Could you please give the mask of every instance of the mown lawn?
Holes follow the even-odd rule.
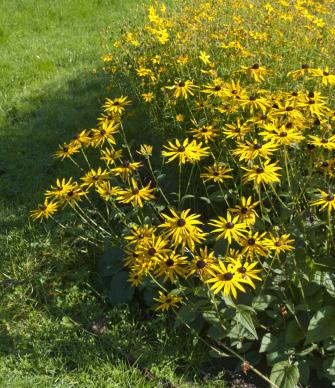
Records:
[[[191,337],[187,337],[183,331],[175,332],[169,327],[169,322],[162,323],[153,315],[148,316],[136,306],[126,306],[112,310],[106,303],[104,297],[96,288],[96,264],[99,254],[74,237],[69,227],[65,232],[49,223],[45,228],[30,222],[29,212],[41,198],[40,194],[58,175],[61,166],[51,156],[58,144],[68,139],[69,135],[77,130],[93,126],[103,97],[108,93],[106,77],[93,69],[100,67],[99,57],[104,53],[101,44],[102,33],[108,25],[117,34],[120,28],[122,17],[137,15],[136,0],[0,0],[0,237],[0,387],[46,386],[119,387],[156,387],[159,379],[166,379],[179,386],[208,386],[200,380],[200,369],[206,375],[207,350],[199,344],[194,347]],[[149,368],[155,377],[144,376],[137,363]],[[223,386],[223,382],[218,375],[209,382],[209,386]]]

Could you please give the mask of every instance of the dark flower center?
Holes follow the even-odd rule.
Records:
[[[233,274],[230,272],[228,272],[223,275],[224,280],[229,281],[233,279]]]
[[[277,103],[275,103],[275,105],[274,103],[272,107],[275,109],[279,109],[279,107]]]
[[[256,242],[254,238],[249,238],[247,242],[249,246],[250,245],[255,245],[255,241]]]
[[[255,101],[256,100],[256,96],[254,95],[252,95],[249,97],[250,101]]]
[[[47,208],[47,206],[45,205],[40,205],[39,208],[41,211],[45,211]]]
[[[286,131],[283,131],[280,133],[280,137],[286,137],[287,136],[287,132]]]
[[[279,247],[283,244],[279,241],[276,241],[274,245],[277,247]]]
[[[292,96],[296,97],[297,95],[298,97],[298,92],[294,91],[293,93],[292,91]]]
[[[78,140],[79,139],[79,135],[77,134],[75,134],[72,139],[74,140]]]
[[[243,214],[247,214],[248,210],[246,207],[242,207],[241,212]]]
[[[184,87],[185,85],[186,84],[182,81],[180,82],[179,82],[178,86],[180,87]]]
[[[178,151],[180,152],[184,152],[185,151],[185,147],[181,145],[180,147],[179,145]]]
[[[170,267],[174,265],[174,260],[170,258],[167,260],[166,261],[166,266]]]
[[[171,298],[167,298],[166,301],[166,303],[170,304],[172,301],[172,299]]]
[[[302,64],[301,68],[304,69],[308,69],[309,67],[309,65],[307,64]]]
[[[58,191],[62,191],[63,189],[63,187],[62,186],[58,186],[57,189]]]
[[[325,168],[329,166],[329,163],[326,161],[325,160],[322,164],[322,167],[326,167]]]
[[[99,176],[98,175],[94,175],[93,178],[93,180],[97,181],[99,178]]]
[[[70,151],[69,150],[69,148],[67,147],[63,147],[63,151],[66,152]]]
[[[252,69],[256,70],[259,69],[259,65],[260,64],[256,63],[252,66]]]
[[[208,132],[208,129],[205,127],[203,127],[201,131],[204,133]]]
[[[235,127],[235,132],[238,133],[240,133],[241,130],[238,126],[236,129]]]
[[[230,92],[234,95],[238,94],[238,90],[235,89]]]
[[[310,91],[308,94],[308,98],[314,98],[315,95],[313,91]]]
[[[264,113],[261,117],[262,120],[266,120],[267,119],[267,115],[265,114]]]
[[[286,107],[286,111],[292,111],[295,109],[291,106],[287,106],[289,107]]]
[[[256,171],[259,175],[260,173],[264,173],[264,168],[262,167],[258,167],[256,170]]]
[[[313,151],[315,149],[315,145],[311,144],[307,144],[307,147],[309,151]]]
[[[328,193],[327,200],[328,201],[333,201],[334,199],[334,194],[330,193],[329,195]]]
[[[206,262],[203,260],[198,260],[196,264],[196,266],[198,269],[202,269],[206,266]]]
[[[226,228],[229,229],[233,229],[234,228],[234,224],[231,222],[227,222],[226,224]]]
[[[69,196],[67,197],[72,197],[74,194],[75,193],[71,190],[72,191],[69,191],[67,195]]]
[[[218,176],[220,175],[218,171],[216,171],[212,174],[217,177]]]
[[[246,272],[246,268],[242,266],[242,268],[241,266],[238,270],[240,273],[245,274]]]
[[[216,85],[214,89],[216,90],[214,91],[220,91],[221,89],[222,88],[218,85],[217,86]]]
[[[321,141],[323,144],[327,144],[328,143],[328,139],[324,138],[323,137]]]
[[[141,239],[143,239],[145,237],[144,233],[140,233],[142,234],[139,234],[138,238]]]
[[[124,161],[123,165],[125,168],[129,167],[130,163],[130,162],[131,161],[128,160]]]
[[[115,106],[119,106],[120,104],[120,102],[116,101],[112,104]]]
[[[310,104],[315,104],[315,100],[313,99],[311,99],[307,102]]]
[[[156,253],[155,247],[154,249],[153,247],[149,249],[148,252],[149,256],[154,256]]]
[[[132,193],[133,195],[137,195],[139,193],[139,189],[137,188],[132,188]]]
[[[325,71],[323,71],[323,75],[325,76],[329,76],[329,72]]]
[[[319,118],[315,118],[314,123],[314,124],[318,126],[319,125],[322,123],[320,122]]]
[[[262,145],[258,143],[256,144],[254,144],[254,149],[257,150],[263,147],[262,146]]]
[[[179,220],[178,218],[177,225],[178,227],[182,227],[185,226],[186,222],[184,219],[180,218]]]
[[[292,122],[288,122],[287,124],[286,122],[285,128],[290,129],[293,127],[293,123]]]
[[[100,133],[103,137],[106,133],[106,131],[105,130],[101,130]]]

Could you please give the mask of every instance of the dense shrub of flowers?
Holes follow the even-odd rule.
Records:
[[[158,312],[172,310],[176,315],[176,325],[184,323],[219,353],[224,352],[244,360],[242,369],[246,373],[264,359],[271,368],[271,381],[274,386],[294,386],[299,382],[308,384],[310,373],[317,373],[317,378],[334,378],[335,293],[334,276],[335,147],[334,74],[331,68],[335,53],[334,0],[212,1],[175,1],[169,9],[163,3],[155,3],[149,8],[147,18],[138,28],[126,27],[117,41],[111,41],[106,35],[103,71],[111,74],[112,97],[106,99],[95,128],[81,131],[59,147],[55,154],[58,159],[71,161],[78,169],[77,177],[60,178],[46,191],[44,202],[31,212],[34,219],[57,218],[54,213],[68,209],[95,232],[89,238],[96,244],[108,241],[114,244],[107,261],[114,269],[108,273],[114,289],[125,293],[114,300],[128,301],[137,287]],[[120,258],[120,248],[123,252],[121,267],[113,266]]]

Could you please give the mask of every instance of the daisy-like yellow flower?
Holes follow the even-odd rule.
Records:
[[[31,217],[32,217],[34,221],[40,220],[41,223],[43,220],[48,218],[57,212],[59,204],[56,202],[52,200],[50,201],[46,198],[43,203],[38,205],[37,208],[31,211]]]
[[[251,231],[247,234],[249,235],[244,236],[238,240],[239,245],[244,248],[242,250],[242,254],[243,256],[244,254],[247,259],[252,259],[257,255],[263,257],[267,256],[269,248],[268,250],[265,237],[266,236],[266,232],[262,233],[257,232],[253,233]]]
[[[60,198],[60,203],[63,207],[64,209],[68,204],[69,206],[73,207],[77,206],[78,202],[80,202],[83,196],[85,196],[89,193],[83,189],[80,185],[76,184],[74,184],[74,185],[70,190],[65,193],[65,195]]]
[[[128,281],[133,287],[137,287],[142,284],[144,277],[144,273],[138,273],[138,271],[136,270],[132,270],[131,272],[130,270],[128,277]]]
[[[320,206],[320,211],[326,208],[329,214],[334,210],[335,210],[335,195],[331,192],[324,191],[320,189],[318,189],[318,190],[320,194],[318,199],[312,201],[309,203],[313,206]]]
[[[200,159],[209,155],[209,147],[202,147],[202,142],[198,143],[194,140],[190,142],[186,139],[181,143],[177,138],[174,145],[172,141],[168,141],[168,145],[164,145],[165,150],[162,151],[162,156],[168,157],[167,163],[171,162],[177,158],[179,159],[179,164],[184,164],[187,162],[193,163],[199,161]]]
[[[227,138],[237,139],[241,140],[244,139],[245,135],[251,131],[252,130],[252,126],[246,122],[241,124],[240,118],[237,118],[236,122],[235,123],[225,124],[225,128],[226,127],[223,131]]]
[[[116,144],[115,140],[114,135],[118,132],[119,124],[113,120],[109,120],[108,122],[103,122],[100,127],[96,129],[92,129],[92,134],[93,134],[91,143],[96,147],[104,145],[105,142],[108,142],[110,144]]]
[[[56,180],[56,184],[54,186],[52,185],[50,189],[46,191],[45,195],[47,199],[48,198],[58,199],[62,197],[69,191],[73,188],[73,178],[71,177],[67,182],[65,178]]]
[[[144,261],[148,262],[154,265],[156,265],[159,260],[163,260],[165,256],[172,251],[166,247],[169,245],[169,242],[161,236],[152,235],[152,236],[146,239],[140,244],[138,246],[137,253],[140,259]]]
[[[110,115],[121,115],[124,111],[126,106],[131,104],[131,101],[127,99],[129,98],[126,96],[122,96],[118,98],[113,99],[115,100],[109,99],[107,98],[105,103],[103,107],[106,113]]]
[[[138,227],[139,226],[133,226],[131,230],[131,234],[124,237],[127,242],[127,244],[133,244],[137,245],[145,243],[148,239],[154,235],[155,229],[155,228],[146,224],[146,225]]]
[[[184,120],[184,115],[182,114],[177,114],[176,117],[175,116],[177,122],[183,122]]]
[[[89,136],[89,132],[86,130],[84,130],[76,134],[72,137],[72,139],[69,144],[71,145],[69,146],[88,146],[91,142],[91,137]]]
[[[321,137],[310,135],[309,136],[309,144],[312,144],[318,147],[325,148],[323,149],[330,150],[335,150],[335,135],[330,136],[329,138],[325,137],[319,138]]]
[[[230,212],[234,214],[239,216],[238,222],[244,223],[248,226],[254,225],[258,216],[257,212],[256,212],[255,208],[259,203],[259,201],[253,203],[251,197],[245,198],[247,197],[242,196],[241,201],[241,203],[234,208],[229,209]]]
[[[97,170],[92,169],[86,173],[84,177],[81,177],[82,182],[83,180],[82,186],[88,186],[89,189],[92,185],[96,186],[103,181],[110,179],[110,174],[106,169],[102,169],[100,166]]]
[[[81,146],[80,144],[70,144],[64,143],[63,145],[59,145],[59,150],[57,150],[54,154],[55,157],[59,159],[63,160],[70,157],[74,154],[78,152]]]
[[[270,238],[266,240],[266,245],[271,251],[275,251],[273,252],[278,255],[282,252],[294,250],[295,248],[291,245],[294,241],[294,239],[291,239],[289,234],[285,234],[278,236],[274,236],[274,235],[270,233]]]
[[[123,151],[120,149],[121,150],[116,150],[113,148],[107,148],[100,151],[101,156],[100,159],[105,161],[108,166],[113,165],[117,162],[116,161],[122,158]]]
[[[205,238],[207,234],[202,231],[198,226],[203,224],[200,220],[199,222],[200,215],[196,214],[189,214],[191,210],[184,210],[179,214],[172,209],[170,209],[171,216],[162,213],[161,215],[164,219],[164,222],[158,226],[158,227],[163,229],[163,233],[168,237],[170,237],[175,247],[181,246],[184,251],[185,246],[194,251],[195,243],[201,243]]]
[[[265,112],[270,105],[269,101],[266,98],[257,96],[256,94],[250,94],[252,95],[242,97],[238,100],[237,101],[239,105],[240,106],[241,106],[243,110],[248,109],[251,114],[258,110],[262,110],[260,111]]]
[[[230,83],[225,83],[223,90],[223,97],[226,97],[230,99],[228,100],[233,100],[240,99],[243,97],[247,97],[247,93],[246,89],[241,86],[239,80],[235,82],[233,79]]]
[[[100,181],[95,187],[96,191],[100,196],[100,197],[106,201],[108,201],[112,198],[117,196],[119,194],[120,188],[112,185],[110,181]]]
[[[214,251],[208,251],[208,247],[206,245],[204,248],[200,248],[200,253],[194,256],[192,260],[189,264],[187,268],[187,277],[189,277],[195,274],[196,275],[202,278],[206,278],[206,275],[208,275],[208,269],[209,271],[211,265],[218,261],[217,260],[214,255]]]
[[[129,177],[131,176],[138,170],[143,166],[140,162],[132,162],[128,160],[124,160],[122,164],[122,165],[116,167],[112,169],[112,171],[113,175],[117,176],[121,176],[123,180],[125,180]]]
[[[156,188],[150,189],[151,182],[146,186],[142,188],[139,187],[138,183],[132,176],[131,181],[131,187],[128,189],[119,189],[117,195],[116,200],[121,203],[126,204],[131,203],[133,207],[138,207],[143,208],[143,201],[149,201],[155,198],[153,194]]]
[[[166,311],[170,309],[178,306],[178,304],[182,302],[182,297],[176,295],[170,294],[164,294],[163,292],[159,291],[159,296],[160,297],[152,299],[159,303],[155,310],[159,310]]]
[[[188,96],[192,96],[194,95],[194,91],[199,88],[199,87],[189,80],[184,81],[180,80],[182,81],[174,81],[174,85],[170,86],[166,86],[166,89],[173,90],[173,94],[176,99],[180,98],[181,97],[187,100]]]
[[[206,93],[208,96],[213,97],[223,97],[224,95],[224,89],[225,85],[223,80],[220,78],[215,78],[211,84],[208,84],[204,85],[204,89],[201,90],[201,92]]]
[[[306,94],[305,94],[301,100],[297,103],[297,105],[300,109],[304,109],[312,115],[315,116],[322,118],[321,117],[326,115],[330,111],[329,110],[326,105],[325,97],[322,97],[320,93],[314,92],[310,92]]]
[[[239,222],[239,216],[234,216],[229,212],[227,212],[227,217],[225,218],[219,215],[218,219],[214,219],[210,220],[209,225],[216,227],[211,233],[219,233],[216,237],[217,241],[221,238],[227,239],[230,245],[233,239],[237,241],[240,237],[243,237],[247,233],[246,228],[246,224]]]
[[[287,102],[284,104],[276,104],[277,108],[274,114],[277,116],[280,115],[287,118],[289,120],[303,120],[303,115],[296,103]]]
[[[164,276],[163,282],[166,282],[168,280],[172,283],[174,283],[176,279],[176,275],[183,277],[185,277],[185,273],[187,261],[186,257],[184,257],[179,254],[173,252],[168,255],[164,256],[163,259],[158,260],[157,266],[155,271],[155,275],[159,277]]]
[[[233,155],[238,156],[240,161],[246,160],[247,161],[253,160],[259,157],[268,159],[279,147],[275,144],[271,142],[262,144],[256,140],[250,141],[246,140],[245,143],[237,142],[237,148],[233,150]]]
[[[200,51],[199,59],[206,65],[211,65],[210,55],[206,54],[206,52],[202,51]]]
[[[147,103],[151,103],[153,101],[154,97],[154,93],[152,92],[148,92],[146,93],[142,93],[141,95],[143,99],[143,101]]]
[[[287,76],[293,78],[293,79],[297,79],[307,74],[311,74],[315,69],[309,68],[311,67],[307,64],[302,64],[301,68],[297,70],[291,71],[287,73]]]
[[[254,79],[256,82],[260,82],[265,80],[264,77],[265,74],[269,72],[268,71],[265,67],[260,66],[258,63],[256,63],[249,67],[247,66],[241,66],[242,70],[243,71],[250,77]]]
[[[233,177],[234,176],[227,174],[232,171],[234,171],[232,169],[228,167],[223,164],[216,162],[211,166],[203,168],[205,172],[201,173],[200,176],[204,182],[211,181],[212,181],[216,183],[221,183],[226,179],[232,179]]]
[[[256,287],[254,283],[254,280],[263,280],[257,274],[263,271],[260,269],[254,268],[256,267],[258,263],[257,261],[248,263],[248,262],[243,263],[241,259],[240,258],[238,259],[229,259],[230,262],[236,267],[236,271],[235,274],[239,276],[244,280],[246,284],[250,285],[254,290]]]
[[[218,129],[217,129],[213,127],[215,126],[206,124],[207,125],[204,125],[199,128],[192,128],[188,131],[193,135],[193,137],[197,139],[202,140],[207,144],[210,141],[214,140],[218,135]]]
[[[226,296],[232,295],[235,299],[237,296],[237,289],[245,293],[245,289],[241,283],[247,283],[236,273],[237,267],[229,263],[226,267],[222,260],[218,260],[218,264],[212,264],[210,272],[211,277],[205,283],[214,283],[210,286],[215,295],[216,294],[223,290],[223,294]]]
[[[148,157],[152,156],[153,146],[145,144],[142,144],[137,152],[140,155],[146,158],[150,158]]]
[[[262,184],[262,183],[267,184],[271,183],[280,182],[280,175],[276,172],[283,168],[277,166],[278,162],[272,163],[268,160],[261,165],[255,165],[251,168],[244,167],[240,167],[247,172],[242,177],[242,183],[253,182],[255,186]]]
[[[304,135],[298,130],[292,127],[291,128],[284,125],[278,128],[273,124],[264,124],[265,131],[259,133],[264,139],[278,145],[291,146],[302,141],[304,139]]]
[[[322,85],[326,86],[330,86],[335,85],[335,74],[330,72],[328,67],[323,70],[318,68],[319,69],[312,69],[311,74],[310,72],[311,77],[314,77],[321,78],[322,84]]]

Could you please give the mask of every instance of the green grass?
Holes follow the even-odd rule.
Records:
[[[30,222],[29,212],[41,198],[41,194],[60,172],[60,164],[51,157],[58,143],[65,141],[77,130],[93,126],[102,100],[106,93],[107,79],[92,70],[99,65],[99,58],[103,53],[101,38],[103,30],[108,26],[118,34],[123,16],[134,16],[136,0],[14,0],[10,1],[0,0],[0,69],[0,253],[0,387],[52,386],[115,387],[155,387],[159,383],[144,377],[137,365],[131,365],[121,353],[125,351],[154,373],[160,379],[166,378],[179,386],[222,386],[222,380],[194,383],[200,379],[199,371],[206,366],[208,350],[199,345],[193,345],[191,336],[187,337],[183,331],[174,332],[168,321],[164,323],[137,306],[127,306],[112,310],[105,302],[104,296],[97,291],[96,254],[73,235],[70,228],[64,231],[50,224],[44,227]],[[94,333],[94,322],[103,318],[106,327],[102,334]]]

